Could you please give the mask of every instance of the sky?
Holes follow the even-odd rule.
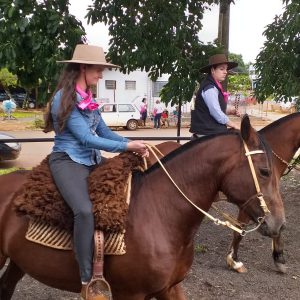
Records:
[[[241,54],[245,63],[253,62],[263,46],[265,39],[263,33],[267,25],[273,22],[274,16],[282,14],[283,10],[282,0],[235,0],[235,5],[231,4],[230,15],[230,30],[229,51],[236,54]],[[92,0],[81,1],[75,0],[70,0],[70,13],[74,15],[81,21],[86,30],[87,34],[88,43],[95,45],[102,46],[106,52],[108,48],[109,40],[108,29],[104,24],[98,23],[93,26],[87,24],[85,17],[87,6],[92,3]],[[199,33],[200,39],[204,42],[211,42],[217,37],[218,25],[218,16],[219,10],[218,6],[214,6],[211,11],[206,12],[203,19],[203,30]]]

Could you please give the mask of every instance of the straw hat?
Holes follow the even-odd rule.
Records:
[[[221,64],[227,64],[229,70],[238,66],[238,63],[234,62],[232,62],[228,61],[226,56],[224,55],[226,54],[217,54],[210,57],[209,58],[209,64],[206,66],[200,69],[200,72],[205,73],[209,73],[210,70],[212,66],[215,66]]]
[[[71,60],[56,61],[62,63],[76,63],[85,64],[100,65],[109,68],[109,67],[113,67],[118,68],[119,66],[109,63],[106,60],[104,52],[102,47],[84,44],[77,44],[73,54],[73,56]]]

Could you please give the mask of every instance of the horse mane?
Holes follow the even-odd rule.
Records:
[[[179,155],[183,152],[197,145],[219,137],[221,136],[232,135],[236,135],[240,136],[240,132],[238,131],[227,131],[227,132],[216,134],[206,136],[189,141],[173,151],[166,155],[160,161],[164,164],[169,161],[173,159],[175,157]],[[144,174],[148,174],[160,167],[160,164],[156,161],[149,169],[144,172]]]
[[[180,154],[185,151],[201,143],[204,143],[210,140],[221,137],[222,136],[232,135],[236,135],[240,137],[241,143],[242,145],[242,138],[240,132],[241,131],[237,131],[233,130],[234,131],[229,131],[222,133],[211,135],[206,136],[196,139],[190,141],[184,144],[180,147],[178,148],[166,155],[161,159],[161,163],[164,164]],[[259,140],[260,146],[265,150],[269,163],[273,160],[271,160],[272,156],[272,152],[270,147],[263,136],[261,134],[257,134],[257,136]],[[134,180],[138,180],[141,178],[140,176],[146,175],[152,172],[161,166],[160,165],[157,161],[148,169],[143,173],[138,172],[137,176],[135,176]]]
[[[296,118],[300,116],[300,112],[296,112],[296,113],[291,114],[277,120],[271,123],[260,130],[259,129],[259,133],[263,133],[262,134],[266,131],[271,130],[276,127],[280,125],[285,122],[289,121],[291,119]]]

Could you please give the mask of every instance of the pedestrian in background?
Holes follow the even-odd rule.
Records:
[[[147,105],[146,98],[143,98],[142,101],[140,108],[140,116],[143,123],[143,126],[146,126],[147,112]]]
[[[160,129],[160,122],[162,113],[164,109],[164,107],[160,102],[160,100],[156,100],[156,102],[153,109],[154,123],[154,128],[156,129]]]

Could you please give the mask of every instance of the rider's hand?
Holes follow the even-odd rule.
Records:
[[[143,141],[129,141],[127,145],[127,150],[130,151],[134,152],[142,156],[143,157],[148,157],[149,155],[148,149]]]

